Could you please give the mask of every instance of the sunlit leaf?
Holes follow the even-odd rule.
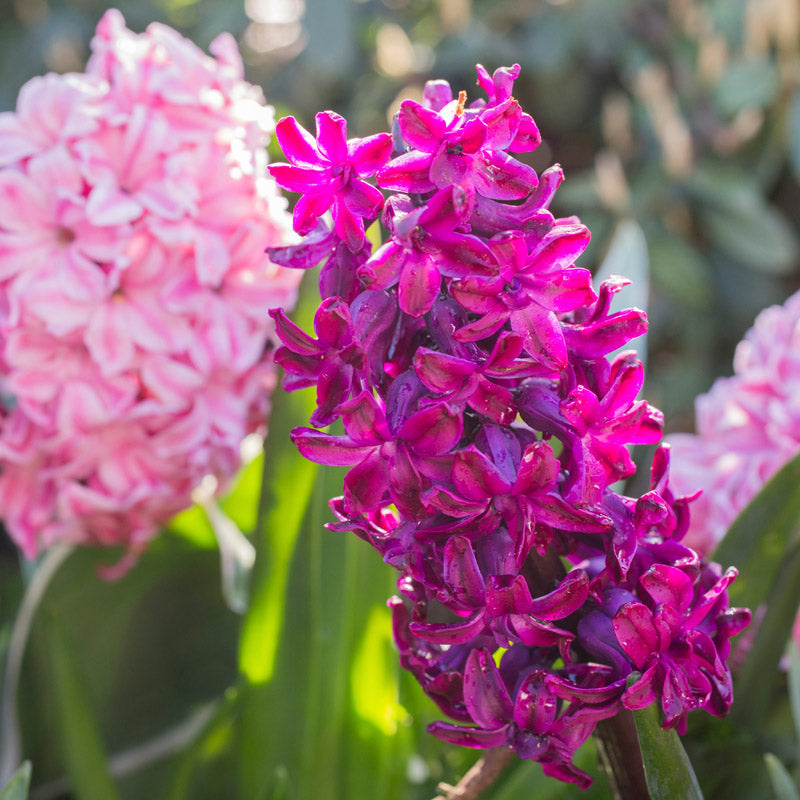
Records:
[[[317,470],[317,465],[299,457],[288,435],[292,428],[308,424],[308,419],[315,408],[314,395],[310,389],[292,393],[275,391],[263,464],[264,475],[255,538],[257,557],[252,580],[250,609],[243,623],[238,662],[242,673],[252,684],[264,683],[270,680],[281,632],[283,601],[291,556],[307,507]],[[294,317],[296,322],[307,330],[311,329],[314,310],[317,304],[316,273],[308,273],[304,280],[304,290]]]

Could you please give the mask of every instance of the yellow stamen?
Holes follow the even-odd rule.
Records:
[[[467,96],[467,92],[463,90],[459,92],[457,106],[455,112],[455,116],[459,117],[464,113]]]

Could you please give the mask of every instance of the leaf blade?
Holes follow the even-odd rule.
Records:
[[[657,704],[652,704],[648,707],[634,712],[634,716],[648,787],[652,800],[672,800],[679,797],[686,800],[702,800],[702,792],[688,757],[675,730],[663,730],[660,723],[660,712]]]

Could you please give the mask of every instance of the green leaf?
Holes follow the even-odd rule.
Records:
[[[745,108],[759,108],[770,104],[775,98],[780,87],[780,78],[777,65],[769,60],[738,59],[730,63],[715,87],[714,96],[715,105],[721,114],[731,117]]]
[[[0,800],[27,800],[31,776],[31,763],[26,760],[20,767],[11,779],[0,792]]]
[[[661,726],[661,714],[658,705],[653,703],[649,707],[633,712],[648,786],[652,800],[702,800],[703,795],[689,760],[677,734],[674,730],[664,730]]]
[[[210,796],[207,785],[201,795],[200,781],[207,778],[209,772],[219,773],[219,769],[214,769],[221,750],[233,740],[234,716],[238,709],[239,695],[235,689],[229,689],[211,712],[207,722],[191,744],[183,752],[172,774],[171,785],[165,796],[166,800],[194,800],[201,796],[206,797]]]
[[[800,543],[795,543],[785,552],[773,587],[766,598],[766,611],[743,663],[736,674],[734,685],[736,699],[731,712],[731,721],[755,731],[759,730],[766,714],[771,697],[781,678],[779,668],[779,663],[791,631],[800,601]]]
[[[800,524],[800,454],[781,468],[739,515],[711,557],[724,566],[735,565],[740,573],[728,591],[731,604],[750,608],[754,613],[765,604],[768,609],[747,652],[746,658],[736,674],[735,687],[736,700],[731,711],[731,720],[756,732],[760,726],[770,698],[779,678],[778,664],[785,648],[800,601],[800,546],[795,541]]]
[[[599,283],[613,276],[623,276],[631,282],[612,298],[610,310],[614,312],[631,307],[635,307],[647,311],[649,299],[649,263],[647,242],[641,227],[635,219],[623,218],[616,225],[605,256],[595,275],[595,282]],[[647,334],[645,333],[620,347],[616,352],[629,349],[636,349],[642,362],[646,365],[647,349]]]
[[[296,630],[290,627],[295,612],[289,592],[291,570],[318,470],[316,464],[300,457],[288,434],[294,427],[306,425],[315,407],[313,390],[290,393],[279,390],[274,394],[264,455],[262,489],[254,540],[257,556],[251,579],[250,607],[242,623],[238,661],[241,678],[242,712],[240,724],[240,776],[242,797],[254,800],[264,796],[270,781],[275,781],[275,768],[281,749],[298,736],[294,729],[289,737],[284,726],[292,723],[304,695],[303,672],[295,663],[282,681],[280,655],[290,654]],[[318,304],[317,275],[315,271],[305,276],[299,304],[293,316],[296,323],[307,330],[311,329],[314,312]]]
[[[767,203],[759,188],[747,174],[726,165],[707,162],[701,164],[687,181],[687,188],[700,203],[698,209],[700,227],[719,251],[738,263],[771,275],[786,275],[794,269],[800,250],[795,232],[778,210]]]
[[[675,299],[693,308],[707,308],[713,293],[708,265],[698,251],[683,237],[666,232],[659,235],[648,237],[652,278],[655,285]]]
[[[793,94],[790,100],[787,119],[788,127],[788,151],[789,163],[796,180],[800,178],[800,90],[796,90]]]
[[[789,773],[779,759],[771,753],[765,753],[764,759],[773,789],[775,793],[776,800],[800,800],[800,795]]]
[[[51,676],[56,701],[57,739],[61,744],[65,764],[77,800],[113,800],[120,797],[107,769],[107,760],[101,736],[97,717],[92,708],[84,683],[84,679],[77,667],[64,627],[57,615],[51,611],[45,615],[44,625],[48,634]]]
[[[252,577],[250,609],[243,622],[239,652],[239,669],[249,682],[255,684],[268,682],[272,674],[281,633],[283,600],[291,557],[310,497],[318,465],[299,456],[288,435],[294,427],[306,425],[315,407],[314,395],[311,390],[289,393],[279,390],[274,394],[263,464],[263,481],[255,539],[257,558]],[[315,271],[306,275],[299,305],[294,317],[299,326],[310,329],[314,311],[318,304]]]
[[[796,747],[800,752],[800,650],[795,640],[790,638],[788,649],[789,653],[790,667],[788,673],[787,686],[795,731]]]
[[[735,564],[740,574],[728,591],[732,605],[747,607],[754,611],[766,600],[784,561],[787,547],[795,538],[800,525],[800,453],[782,467],[742,511],[715,550],[712,559],[725,567]]]

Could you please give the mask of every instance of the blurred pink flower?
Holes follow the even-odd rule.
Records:
[[[762,311],[735,351],[733,377],[718,379],[709,392],[696,399],[696,434],[675,434],[668,438],[672,446],[671,483],[674,492],[679,495],[703,489],[702,495],[693,503],[690,529],[684,541],[703,554],[709,552],[723,536],[738,514],[780,467],[800,451],[800,295],[799,291],[782,306],[774,306]]]
[[[266,171],[265,143],[275,123],[259,89],[246,83],[235,41],[225,33],[211,44],[212,58],[168,27],[153,23],[143,35],[127,30],[120,12],[111,10],[99,21],[86,73],[37,77],[21,89],[16,112],[0,114],[0,509],[5,528],[28,556],[57,541],[125,545],[134,556],[170,516],[191,504],[190,493],[208,473],[224,482],[238,468],[242,437],[263,425],[274,380],[271,352],[273,329],[267,308],[293,306],[300,273],[269,263],[265,247],[286,244],[291,224],[286,205]]]

